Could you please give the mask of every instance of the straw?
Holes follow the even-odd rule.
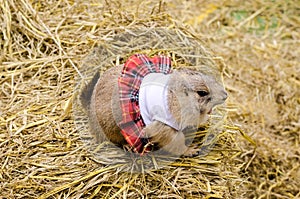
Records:
[[[0,0],[0,50],[0,197],[5,198],[299,198],[300,174],[299,170],[300,94],[299,48],[300,34],[299,4],[297,0],[258,1],[178,1],[104,1],[86,0],[70,1],[64,0],[58,1]],[[206,71],[219,77],[222,73],[229,96],[226,106],[215,110],[210,123],[206,125],[202,131],[196,132],[196,142],[210,149],[208,155],[194,158],[180,158],[176,160],[164,157],[139,159],[134,156],[122,156],[122,149],[101,157],[101,151],[113,148],[110,143],[103,143],[92,150],[86,147],[83,136],[86,119],[83,114],[82,120],[78,120],[78,110],[73,109],[80,87],[90,79],[95,71],[100,69],[102,73],[113,65],[121,63],[133,52],[141,52],[151,55],[165,53],[171,56],[175,68],[207,65]],[[150,31],[144,36],[158,34],[157,40],[132,39],[127,46],[112,47],[117,42],[116,38],[138,32],[145,33],[145,29]],[[210,132],[214,135],[210,141],[202,142]],[[133,44],[141,49],[130,48],[129,44]],[[158,44],[149,49],[150,42]],[[161,38],[168,42],[159,44]]]

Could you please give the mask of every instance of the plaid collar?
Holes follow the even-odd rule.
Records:
[[[143,129],[146,126],[141,116],[139,104],[139,92],[140,86],[144,77],[148,74],[153,73],[160,73],[167,74],[171,73],[171,60],[169,57],[161,55],[150,58],[145,55],[141,54],[136,54],[128,58],[124,65],[123,69],[119,78],[118,79],[119,92],[120,100],[120,104],[122,112],[122,121],[118,124],[121,130],[121,132],[127,142],[131,147],[133,151],[139,153],[143,154],[148,152],[152,150],[151,144],[144,138],[144,134]]]

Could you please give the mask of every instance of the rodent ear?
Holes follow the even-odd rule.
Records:
[[[189,83],[190,76],[189,74],[183,73],[181,72],[183,71],[175,71],[172,75],[172,76],[169,83],[169,88],[175,95],[177,91],[187,96],[189,95],[189,91],[194,91],[193,86],[190,81]]]
[[[185,89],[183,90],[186,96],[190,95],[188,93],[188,89]]]
[[[186,86],[188,85],[186,85],[181,82],[177,82],[174,84],[169,86],[169,88],[170,92],[174,94],[179,93],[177,92],[184,93],[187,97],[188,95],[189,88]]]

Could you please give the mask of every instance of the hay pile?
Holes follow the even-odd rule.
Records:
[[[296,0],[267,2],[255,1],[248,2],[228,1],[144,1],[70,1],[64,0],[58,1],[0,0],[1,10],[0,19],[2,23],[0,35],[1,56],[0,75],[0,163],[0,193],[3,198],[143,198],[182,198],[300,198],[299,146],[300,84],[299,75],[299,48],[300,34],[299,5]],[[223,129],[215,146],[208,156],[195,158],[182,158],[158,170],[149,170],[143,173],[132,173],[124,172],[127,162],[110,165],[104,165],[86,149],[74,121],[72,105],[76,80],[82,69],[82,61],[94,47],[103,44],[114,35],[136,27],[164,27],[185,30],[206,41],[207,47],[213,49],[218,56],[222,56],[227,66],[224,80],[230,95],[227,107],[228,114],[224,120]],[[255,152],[253,145],[239,133],[247,132],[255,141],[257,146]]]

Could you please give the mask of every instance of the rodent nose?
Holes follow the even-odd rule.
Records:
[[[223,91],[224,96],[223,98],[224,102],[228,97],[228,95],[226,91]]]

